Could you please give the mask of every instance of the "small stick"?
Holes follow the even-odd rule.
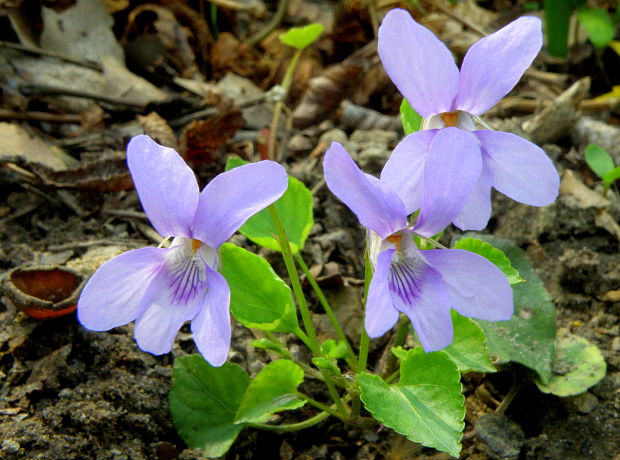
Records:
[[[53,51],[37,47],[29,46],[11,42],[4,41],[0,41],[0,47],[16,50],[24,53],[45,56],[57,59],[80,66],[92,69],[99,72],[103,71],[102,67],[96,63],[79,60]]]
[[[21,120],[39,121],[59,123],[80,123],[82,119],[81,115],[71,114],[55,114],[46,112],[32,111],[21,112],[13,110],[0,108],[0,119]]]

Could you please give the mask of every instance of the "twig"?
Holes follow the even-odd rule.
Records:
[[[25,53],[50,57],[80,66],[92,69],[99,72],[103,71],[102,67],[96,63],[79,60],[53,51],[31,46],[28,46],[16,43],[4,41],[0,41],[0,47],[12,49]]]
[[[128,102],[124,100],[99,94],[59,87],[46,85],[39,85],[31,83],[19,84],[19,91],[26,96],[35,96],[39,95],[46,96],[68,96],[94,100],[140,111],[144,110],[145,106]]]
[[[250,46],[254,46],[261,41],[270,33],[277,28],[282,21],[285,15],[288,8],[289,0],[279,0],[278,6],[276,11],[270,22],[262,29],[252,36],[245,42]]]
[[[141,219],[148,220],[146,213],[140,211],[126,210],[104,209],[101,214],[123,217],[136,218]]]
[[[46,112],[34,111],[21,112],[13,110],[5,109],[0,108],[0,119],[21,120],[41,121],[59,123],[80,123],[82,119],[81,115],[71,114],[55,114]]]

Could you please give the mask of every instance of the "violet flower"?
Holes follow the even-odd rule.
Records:
[[[480,176],[470,198],[453,223],[461,229],[481,229],[485,227],[491,214],[491,186],[520,203],[543,207],[554,201],[559,191],[559,177],[553,164],[540,147],[511,133],[486,130],[475,130],[474,119],[491,108],[513,88],[538,53],[542,45],[541,21],[537,18],[525,16],[518,19],[494,33],[481,39],[468,50],[459,71],[448,48],[427,29],[414,21],[407,11],[396,9],[386,15],[379,29],[378,40],[378,52],[388,75],[413,108],[424,118],[423,129],[432,131],[412,133],[397,146],[380,177],[395,188],[406,186],[408,193],[401,194],[409,214],[420,207],[421,172],[417,172],[426,160],[425,149],[420,147],[430,143],[438,129],[456,127],[471,133],[471,137],[476,141],[483,164]],[[460,161],[461,151],[455,150],[455,161]]]
[[[454,337],[450,312],[452,307],[461,315],[492,321],[509,320],[513,311],[512,291],[506,277],[495,265],[477,254],[459,249],[447,249],[419,250],[414,243],[413,234],[428,236],[444,228],[459,210],[466,197],[458,198],[459,181],[452,181],[444,175],[438,178],[448,190],[444,194],[445,212],[431,216],[423,205],[416,224],[411,227],[407,221],[407,211],[399,194],[383,181],[362,172],[341,145],[334,142],[325,154],[324,165],[325,180],[330,190],[354,212],[369,233],[371,259],[375,266],[374,275],[370,283],[366,305],[365,328],[370,337],[381,336],[393,326],[401,311],[410,319],[425,351],[437,351],[449,345]],[[451,151],[433,142],[429,156],[447,156]],[[468,136],[456,130],[437,133],[437,138],[460,138]],[[450,196],[456,196],[457,203],[449,204]],[[423,192],[422,201],[428,200],[428,194]]]
[[[221,366],[225,361],[230,347],[231,331],[229,312],[230,292],[225,279],[218,271],[219,261],[218,249],[247,219],[279,198],[287,188],[287,175],[283,167],[272,161],[263,161],[238,167],[215,177],[200,193],[194,173],[173,149],[161,146],[144,134],[131,139],[127,148],[127,162],[142,205],[156,231],[164,237],[174,237],[170,248],[142,248],[127,252],[103,264],[88,281],[79,299],[77,309],[79,321],[89,330],[104,331],[135,321],[135,339],[142,350],[158,355],[170,352],[175,337],[183,323],[190,321],[194,340],[200,353],[214,366]]]

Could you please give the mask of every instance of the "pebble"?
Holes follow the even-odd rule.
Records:
[[[520,426],[503,415],[491,413],[483,415],[477,419],[474,425],[476,431],[479,437],[488,447],[492,458],[507,459],[515,459],[519,456],[521,449],[525,442],[525,434]]]
[[[20,444],[16,441],[8,439],[3,441],[2,442],[1,448],[2,452],[9,454],[15,454],[19,452],[21,448]]]

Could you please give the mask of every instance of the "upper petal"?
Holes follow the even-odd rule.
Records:
[[[164,256],[167,250],[148,247],[126,252],[104,263],[89,280],[81,293],[77,306],[77,315],[81,324],[88,329],[98,331],[105,331],[128,323],[136,319],[144,309],[143,299],[148,288],[158,272],[163,262]]]
[[[460,213],[472,192],[480,176],[482,167],[482,159],[478,142],[474,135],[469,132],[455,128],[444,128],[437,133],[431,144],[424,169],[422,200],[420,213],[414,229],[416,233],[425,236],[431,236],[438,233],[451,223]]]
[[[453,337],[453,330],[450,309],[451,299],[438,273],[431,266],[426,266],[421,270],[411,270],[407,272],[405,265],[394,265],[391,272],[390,288],[391,298],[396,309],[404,313],[410,319],[423,347],[426,352],[440,350],[451,344]]]
[[[559,176],[551,160],[540,147],[522,138],[511,133],[496,131],[476,131],[476,135],[480,141],[483,154],[484,161],[491,174],[493,185],[496,189],[515,200],[532,206],[545,206],[551,203],[557,198],[559,191]]]
[[[218,247],[223,243],[253,215],[276,201],[285,191],[288,185],[288,179],[285,169],[280,165],[272,161],[267,160],[240,166],[218,175],[206,186],[200,195],[192,230],[193,237],[202,241],[214,248]]]
[[[180,156],[173,149],[159,145],[148,136],[140,135],[131,139],[127,147],[127,161],[133,181],[143,207],[156,231],[164,237],[175,236],[191,237],[191,226],[198,201],[199,190],[194,173]]]
[[[204,304],[200,311],[192,321],[191,326],[193,337],[199,351],[212,366],[220,366],[226,361],[230,347],[231,335],[231,329],[229,308],[230,304],[230,291],[224,276],[208,267],[207,272],[207,294],[204,300]]]
[[[509,320],[513,312],[513,293],[507,278],[494,264],[477,254],[468,251],[456,249],[436,249],[422,252],[423,257],[440,275],[452,299],[452,306],[460,315],[491,321]]]
[[[484,164],[483,159],[483,167],[478,181],[460,213],[453,221],[453,224],[462,230],[482,230],[487,224],[490,218],[492,212],[491,195],[492,180],[487,168]]]
[[[422,182],[424,167],[430,145],[437,131],[433,130],[423,130],[408,135],[398,144],[390,156],[383,169],[380,177],[381,181],[387,184],[399,195],[405,206],[408,215],[420,208],[422,199],[423,182]]]
[[[490,109],[514,87],[540,50],[542,45],[542,31],[540,19],[530,16],[525,16],[514,21],[496,32],[481,39],[470,48],[464,58],[461,69],[458,95],[456,99],[456,108],[476,115],[480,115]]]
[[[407,225],[405,208],[400,198],[388,185],[383,183],[378,179],[362,172],[354,162],[341,144],[333,142],[325,154],[323,165],[324,169],[324,175],[328,188],[345,204],[354,212],[363,226],[374,231],[384,238]]]
[[[459,84],[459,71],[449,50],[431,31],[417,23],[404,9],[393,9],[385,16],[378,32],[378,52],[387,74],[415,110],[424,118],[440,113],[452,111]]]
[[[378,255],[374,273],[368,289],[368,298],[366,303],[365,320],[365,327],[366,331],[371,338],[379,337],[386,333],[395,324],[398,319],[399,315],[398,311],[394,308],[389,291],[388,280],[390,271],[392,256],[395,249],[389,249],[382,252]]]

